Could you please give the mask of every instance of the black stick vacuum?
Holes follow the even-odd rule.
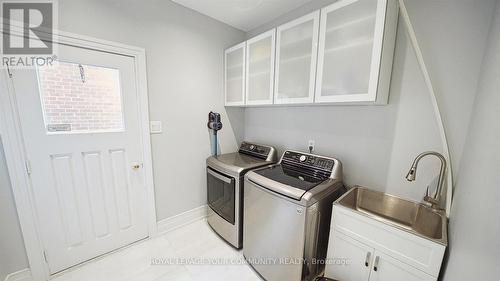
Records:
[[[208,115],[208,122],[207,127],[211,130],[212,134],[211,133],[212,151],[212,155],[215,156],[218,154],[218,141],[217,132],[222,129],[223,125],[221,121],[221,117],[219,113],[213,112],[211,111]]]

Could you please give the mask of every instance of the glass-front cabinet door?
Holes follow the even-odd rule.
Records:
[[[299,103],[312,103],[314,99],[314,87],[317,56],[317,45],[319,29],[319,20],[320,12],[316,11],[277,28],[276,55],[275,96],[274,100],[276,104]]]
[[[245,58],[246,42],[242,43],[230,48],[225,51],[225,106],[241,106],[245,104]]]
[[[276,31],[274,29],[247,40],[246,73],[247,73],[246,86],[246,105],[260,105],[273,104],[274,80],[275,54],[275,37]]]
[[[395,37],[395,30],[397,18],[397,3],[393,0],[341,0],[321,10],[321,17],[315,102],[372,102],[387,103]]]

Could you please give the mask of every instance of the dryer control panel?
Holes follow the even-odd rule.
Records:
[[[269,158],[268,157],[273,149],[271,147],[247,142],[242,142],[239,149],[239,153],[243,153],[249,155],[263,159]]]

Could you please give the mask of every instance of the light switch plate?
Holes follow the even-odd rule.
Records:
[[[153,134],[157,134],[162,133],[162,122],[160,121],[150,121],[150,133]]]

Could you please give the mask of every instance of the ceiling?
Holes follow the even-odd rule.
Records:
[[[172,0],[172,1],[189,8],[216,19],[229,25],[244,31],[249,31],[303,5],[314,0]]]

